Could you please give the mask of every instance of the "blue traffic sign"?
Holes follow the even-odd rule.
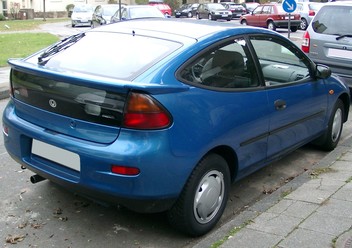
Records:
[[[283,8],[285,12],[290,13],[294,12],[296,10],[297,6],[297,4],[295,0],[285,0],[282,5]]]

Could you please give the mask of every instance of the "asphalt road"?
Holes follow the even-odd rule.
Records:
[[[33,173],[27,170],[22,170],[18,163],[12,160],[6,152],[3,143],[3,137],[0,136],[0,220],[0,247],[79,247],[85,248],[94,247],[166,247],[170,248],[191,247],[197,244],[202,238],[191,238],[177,232],[168,225],[164,214],[140,214],[115,206],[109,206],[91,201],[76,195],[57,186],[49,181],[45,181],[32,185],[28,179]],[[242,210],[266,196],[293,178],[311,167],[327,154],[310,146],[305,146],[277,162],[232,185],[229,202],[222,218],[218,225],[222,225],[238,214]],[[351,135],[352,124],[350,120],[345,127],[342,136],[342,141]],[[1,115],[8,100],[1,100],[0,105],[0,113]],[[69,26],[61,27],[68,33],[75,31]],[[85,27],[77,30],[83,31]],[[16,246],[10,243],[17,243]]]

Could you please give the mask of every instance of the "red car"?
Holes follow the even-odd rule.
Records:
[[[270,3],[268,4],[264,4],[260,5],[254,9],[252,13],[244,15],[240,17],[240,23],[244,25],[248,25],[260,27],[265,27],[272,30],[276,30],[276,28],[288,28],[289,19],[290,17],[290,29],[292,32],[296,32],[301,22],[300,18],[300,14],[295,13],[289,14],[284,11],[281,4]]]
[[[149,1],[149,5],[154,6],[160,10],[165,16],[170,16],[172,15],[172,11],[171,7],[167,4],[159,1],[157,0],[153,1]]]

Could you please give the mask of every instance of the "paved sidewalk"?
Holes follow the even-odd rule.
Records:
[[[325,157],[320,163],[311,170],[296,178],[271,195],[251,206],[224,226],[220,228],[197,244],[194,248],[209,247],[212,243],[215,247],[228,248],[238,247],[253,248],[275,247],[282,248],[352,248],[352,138],[350,138]]]
[[[3,99],[7,98],[9,95],[9,80],[10,68],[8,67],[0,67],[0,100]]]

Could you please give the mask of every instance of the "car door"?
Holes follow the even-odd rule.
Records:
[[[263,6],[259,6],[253,10],[253,12],[246,17],[248,25],[257,26],[259,26],[261,13],[262,13]]]
[[[98,6],[97,6],[93,14],[92,19],[92,27],[94,28],[101,25],[102,11],[102,6],[100,5]]]
[[[326,127],[324,126],[327,107],[327,95],[324,80],[316,80],[311,74],[311,67],[312,65],[300,49],[283,39],[272,37],[253,36],[250,38],[260,65],[267,90],[268,96],[268,104],[270,119],[268,145],[268,158],[274,158],[287,151],[295,148],[309,141]]]
[[[263,6],[263,9],[261,14],[260,14],[258,26],[263,27],[267,27],[267,21],[270,15],[273,14],[273,7],[269,5],[265,5],[267,6]]]
[[[210,115],[211,121],[203,121],[206,123],[217,123],[216,127],[209,134],[204,137],[207,144],[214,143],[216,147],[218,142],[224,145],[223,140],[216,142],[219,137],[226,140],[226,146],[232,147],[235,151],[237,156],[239,167],[239,174],[243,176],[248,174],[263,164],[266,159],[269,122],[267,93],[264,87],[260,83],[246,39],[235,36],[204,50],[200,55],[194,57],[190,63],[184,66],[178,74],[182,81],[195,86],[195,95],[201,94],[204,104],[201,111],[195,111],[195,116],[200,112],[204,111],[207,112],[201,119],[208,119],[204,117]],[[207,109],[211,110],[208,114]],[[194,134],[197,135],[197,129]]]

